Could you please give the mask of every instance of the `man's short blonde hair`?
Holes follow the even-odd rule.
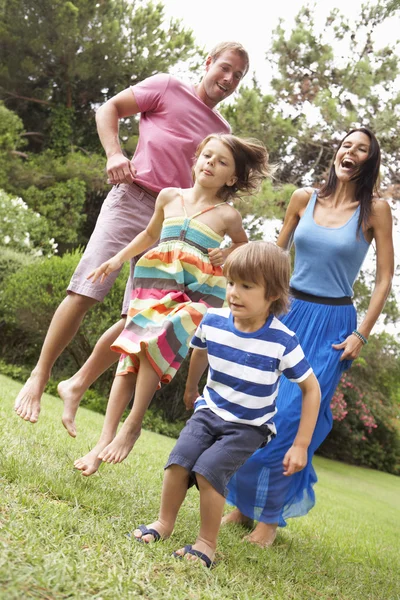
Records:
[[[248,53],[241,43],[228,41],[226,42],[222,42],[218,44],[211,50],[209,54],[214,62],[218,59],[220,55],[227,51],[231,51],[237,53],[244,60],[245,64],[245,69],[243,73],[243,78],[249,70],[249,57]]]
[[[291,267],[289,254],[275,244],[268,242],[260,241],[258,242],[251,242],[237,248],[228,256],[223,268],[224,275],[228,280],[250,282],[264,286],[266,299],[277,297],[271,304],[271,312],[276,316],[286,312],[289,307],[289,283]]]

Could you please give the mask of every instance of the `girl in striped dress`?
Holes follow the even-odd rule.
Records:
[[[74,462],[86,477],[95,472],[102,461],[116,463],[125,459],[140,435],[142,420],[155,392],[163,382],[169,384],[188,352],[190,341],[208,307],[221,307],[225,297],[225,281],[221,267],[227,255],[236,247],[248,242],[240,214],[227,201],[234,198],[239,192],[250,193],[256,190],[264,177],[268,176],[268,154],[264,146],[256,140],[243,140],[231,135],[210,135],[201,143],[196,153],[196,162],[193,169],[195,183],[192,189],[167,188],[161,191],[156,201],[154,214],[148,226],[123,250],[88,275],[94,282],[99,278],[103,280],[124,262],[143,252],[160,240],[159,244],[139,259],[135,266],[133,291],[125,328],[111,348],[122,355],[112,387],[103,428],[98,444],[85,456]],[[135,392],[134,406],[117,436],[116,431],[122,415]],[[221,250],[220,245],[226,234],[233,241],[229,249]]]

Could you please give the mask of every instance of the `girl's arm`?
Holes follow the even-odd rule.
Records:
[[[113,257],[99,266],[88,275],[87,279],[91,279],[94,283],[99,277],[102,284],[106,277],[116,270],[120,268],[124,262],[145,251],[159,239],[164,218],[164,207],[171,198],[169,190],[162,190],[159,194],[156,200],[154,213],[146,229],[140,233],[122,250]]]
[[[298,384],[302,392],[302,407],[300,423],[297,434],[292,446],[286,453],[283,461],[284,471],[283,475],[290,475],[303,469],[307,463],[307,452],[313,435],[319,412],[321,396],[320,387],[316,376],[312,373],[303,381]]]
[[[229,212],[226,222],[226,233],[231,239],[231,244],[228,248],[222,249],[219,248],[211,249],[208,252],[211,264],[214,266],[219,266],[223,265],[228,255],[238,247],[248,242],[248,237],[243,227],[242,218],[239,212],[235,209],[233,208]]]
[[[208,365],[208,354],[206,349],[194,348],[191,356],[187,380],[184,395],[184,402],[187,410],[191,410],[193,407],[196,400],[200,395],[198,388],[198,385],[201,378]]]
[[[392,216],[389,204],[385,201],[379,200],[374,203],[372,215],[370,219],[370,225],[373,231],[373,235],[376,245],[376,270],[375,285],[365,317],[359,326],[358,331],[367,339],[381,313],[391,288],[394,271],[394,254],[392,230]],[[332,347],[338,350],[344,349],[339,360],[353,360],[358,357],[362,349],[363,343],[356,335],[352,334],[341,344],[334,344]]]

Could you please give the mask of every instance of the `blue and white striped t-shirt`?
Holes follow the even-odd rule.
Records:
[[[208,408],[225,420],[259,426],[267,422],[275,433],[275,427],[271,421],[276,411],[275,399],[278,393],[280,375],[284,374],[290,381],[301,382],[313,372],[294,333],[275,317],[271,314],[262,328],[254,332],[246,333],[235,328],[234,321],[229,308],[220,309],[209,309],[199,326],[191,342],[193,348],[207,349],[209,365],[208,379],[202,395],[195,401],[195,411],[204,408]]]

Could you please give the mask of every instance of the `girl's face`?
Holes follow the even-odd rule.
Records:
[[[370,139],[364,132],[356,131],[351,134],[344,139],[336,155],[334,164],[335,168],[335,172],[338,179],[343,182],[352,180],[357,174],[361,166],[368,158],[370,146]]]
[[[218,190],[225,186],[233,186],[237,180],[235,173],[235,163],[233,155],[230,149],[220,140],[212,137],[203,148],[197,160],[194,168],[195,180],[204,187]]]

